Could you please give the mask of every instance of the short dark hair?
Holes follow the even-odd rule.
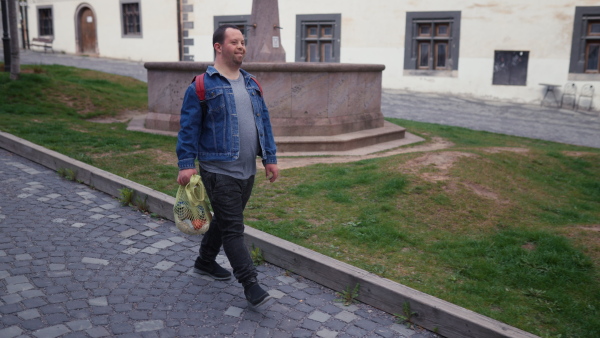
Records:
[[[215,31],[213,35],[213,47],[215,43],[223,44],[224,43],[225,35],[225,31],[229,28],[235,29],[241,31],[239,27],[234,25],[229,24],[226,24],[219,26]]]

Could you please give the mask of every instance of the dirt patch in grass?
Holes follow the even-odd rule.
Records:
[[[98,123],[125,123],[129,122],[133,118],[147,113],[135,110],[127,110],[120,112],[115,116],[104,116],[88,119],[88,121]]]
[[[455,144],[449,141],[439,137],[433,137],[430,142],[424,144],[411,147],[403,147],[384,152],[374,154],[355,156],[342,156],[320,157],[278,157],[278,165],[279,169],[286,169],[306,166],[321,163],[341,163],[354,162],[369,159],[385,157],[405,153],[420,152],[433,151],[446,149],[451,147]],[[259,168],[263,166],[258,160]],[[278,155],[281,156],[285,156],[285,152]]]
[[[122,154],[116,154],[112,152],[103,153],[97,154],[92,154],[91,156],[93,159],[110,158],[129,156],[140,154],[145,154],[150,156],[157,161],[153,163],[176,166],[178,161],[175,152],[169,152],[158,149],[147,149],[145,150],[140,150]]]
[[[600,232],[600,225],[592,225],[594,226],[584,227],[579,227],[580,229],[590,231],[596,232]]]
[[[573,239],[586,255],[588,255],[592,260],[597,268],[600,268],[600,224],[591,224],[593,225],[581,226],[575,226],[566,228],[561,231],[566,237]]]
[[[521,246],[524,249],[530,251],[532,251],[536,249],[536,245],[533,243],[529,242]]]
[[[562,153],[567,156],[574,157],[580,157],[588,155],[593,155],[595,154],[590,152],[572,151],[563,151]]]
[[[74,131],[75,131],[83,133],[89,133],[89,131],[85,129],[78,127],[70,127],[72,128],[68,128],[70,129]]]
[[[491,147],[489,148],[485,148],[481,149],[485,152],[489,153],[493,153],[508,152],[519,153],[525,153],[529,152],[529,148],[509,147]]]
[[[496,201],[502,202],[497,194],[485,187],[481,185],[475,183],[469,182],[463,182],[463,186],[464,185],[472,191],[479,196]]]
[[[76,97],[71,96],[52,90],[52,94],[56,100],[70,108],[72,108],[76,110],[78,114],[86,116],[85,115],[90,113],[96,110],[96,108],[89,97],[84,96]]]
[[[401,170],[417,175],[429,182],[446,181],[450,179],[449,171],[457,160],[458,161],[461,157],[472,157],[476,156],[475,154],[463,152],[450,151],[444,152],[429,153],[409,161],[401,165]],[[428,171],[423,173],[423,168],[433,169],[433,172]]]

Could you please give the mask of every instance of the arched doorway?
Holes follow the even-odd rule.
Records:
[[[78,13],[76,16],[76,20],[78,48],[78,52],[84,54],[98,54],[97,45],[96,19],[93,10],[88,5],[83,5],[78,8]]]

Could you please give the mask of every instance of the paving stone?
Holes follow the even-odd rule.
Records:
[[[36,297],[34,298],[26,299],[22,301],[22,303],[25,307],[29,309],[36,308],[49,304],[41,297]]]
[[[76,321],[72,321],[65,324],[73,331],[78,331],[87,330],[92,328],[92,323],[88,320],[80,320]]]
[[[108,265],[109,263],[109,261],[108,260],[93,258],[89,257],[85,257],[82,259],[82,263],[91,264]]]
[[[17,326],[11,326],[11,327],[0,329],[0,337],[9,338],[11,338],[19,336],[23,333],[23,330]]]
[[[358,318],[359,317],[350,312],[346,311],[343,311],[334,316],[336,317],[335,318],[343,321],[348,323]]]
[[[18,254],[20,255],[15,255],[15,259],[18,261],[31,260],[34,258],[29,254]]]
[[[26,290],[20,293],[23,298],[28,299],[26,298],[41,297],[46,295],[40,290],[30,289],[32,290]]]
[[[159,234],[158,232],[152,231],[145,231],[140,234],[147,237],[151,237]]]
[[[27,277],[23,276],[8,276],[4,279],[8,286],[9,285],[17,284],[28,283],[29,281],[29,279]]]
[[[325,329],[318,331],[317,334],[318,337],[327,338],[333,338],[337,337],[338,333],[339,332],[332,331]]]
[[[328,314],[320,311],[316,311],[314,312],[307,317],[310,319],[319,322],[323,323],[330,319],[332,317]]]
[[[49,338],[58,337],[67,333],[71,331],[64,325],[60,324],[58,325],[57,325],[41,329],[34,332],[33,331],[33,335],[39,338]]]
[[[160,262],[153,267],[156,269],[163,270],[167,270],[174,266],[175,264],[175,263],[168,261],[162,261]]]
[[[358,320],[354,321],[354,325],[356,325],[356,326],[366,330],[367,331],[371,331],[375,330],[378,326],[375,322],[369,320],[361,319],[362,320]]]
[[[286,294],[278,290],[268,290],[269,293],[271,297],[278,299],[280,299],[286,295]]]
[[[22,311],[16,314],[22,319],[27,320],[32,319],[40,317],[40,314],[38,310],[36,309],[32,309],[28,310]]]
[[[158,253],[160,250],[160,249],[153,247],[147,247],[142,250],[141,251],[141,252],[153,255],[154,254]]]
[[[244,309],[240,308],[232,306],[231,308],[230,306],[224,314],[229,316],[240,317],[241,313],[242,315],[243,310]]]
[[[168,240],[162,240],[157,242],[153,244],[152,245],[152,246],[159,249],[163,249],[173,245],[176,244]]]
[[[16,293],[12,294],[4,296],[1,297],[3,301],[7,304],[12,304],[21,302],[23,299],[24,298],[20,295]]]
[[[124,231],[119,234],[120,237],[127,238],[135,235],[139,233],[140,232],[134,229],[130,229],[125,231]]]
[[[28,283],[23,283],[19,284],[10,284],[6,286],[6,289],[8,293],[13,293],[20,292],[32,289],[34,289],[34,287],[32,284]]]
[[[108,306],[108,302],[106,297],[100,297],[92,299],[91,300],[90,298],[88,302],[90,306]]]
[[[128,323],[113,323],[110,327],[112,334],[117,335],[123,334],[130,333],[134,332],[134,326]]]
[[[285,284],[291,284],[296,282],[296,279],[292,278],[293,277],[284,276],[280,276],[276,279]]]

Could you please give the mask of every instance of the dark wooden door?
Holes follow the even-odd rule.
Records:
[[[81,12],[79,19],[80,51],[82,53],[86,53],[95,54],[96,52],[97,41],[96,26],[95,18],[92,10],[88,8],[83,8]]]

